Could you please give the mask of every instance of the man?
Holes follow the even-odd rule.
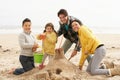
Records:
[[[76,45],[73,51],[71,56],[73,57],[73,56],[77,54],[77,51],[80,51],[80,46],[78,45],[80,45],[77,33],[73,31],[71,25],[70,25],[73,20],[78,20],[82,23],[80,20],[72,16],[71,15],[70,17],[65,9],[61,9],[57,12],[59,13],[57,14],[60,20],[59,22],[60,26],[60,27],[57,33],[58,33],[58,37],[59,36],[63,34],[63,35],[65,38],[66,39],[62,47],[64,49],[64,53],[66,53],[70,47],[71,47],[74,42]],[[87,59],[89,63],[90,58],[91,59],[90,55]]]

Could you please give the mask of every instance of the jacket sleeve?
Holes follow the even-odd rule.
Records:
[[[79,64],[79,66],[83,67],[85,61],[88,55],[85,55],[83,51],[82,52]]]
[[[22,48],[32,48],[34,44],[35,43],[26,43],[25,40],[26,38],[24,34],[20,34],[19,37],[19,43]]]
[[[60,25],[58,32],[57,30],[57,36],[61,36],[63,34],[62,31],[62,25],[59,21],[59,25]]]

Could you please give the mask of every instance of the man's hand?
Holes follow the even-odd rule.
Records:
[[[74,50],[71,55],[69,59],[67,60],[69,60],[77,54],[77,52],[78,51]]]
[[[71,57],[73,57],[78,53],[76,52],[78,51],[74,50],[71,55]]]

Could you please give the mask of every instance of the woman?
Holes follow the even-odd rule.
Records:
[[[89,65],[88,63],[87,72],[89,72],[94,75],[120,75],[120,69],[115,66],[113,69],[99,69],[99,67],[100,63],[105,56],[106,52],[106,48],[105,48],[104,44],[101,43],[92,33],[86,26],[82,25],[82,23],[77,20],[75,20],[71,22],[71,25],[74,31],[79,33],[78,34],[78,35],[80,39],[80,41],[82,48],[82,54],[79,65],[79,67],[81,70],[86,59],[90,54],[94,54],[93,58],[91,59]]]

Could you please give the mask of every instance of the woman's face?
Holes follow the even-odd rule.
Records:
[[[31,22],[26,22],[23,24],[23,28],[25,32],[30,32],[31,30]]]
[[[60,14],[59,17],[60,21],[65,24],[67,23],[68,19],[68,17],[63,14]]]
[[[51,33],[53,30],[51,26],[47,26],[46,28],[46,32]]]
[[[73,23],[72,21],[72,29],[76,32],[78,32],[78,30],[80,26],[78,22],[74,21]]]

